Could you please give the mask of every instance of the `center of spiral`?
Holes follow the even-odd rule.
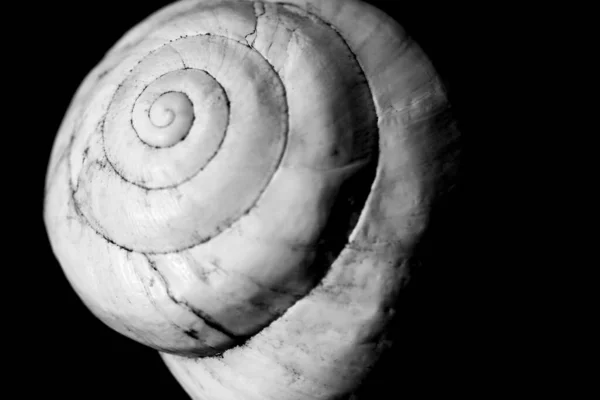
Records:
[[[157,101],[152,107],[149,114],[152,124],[157,127],[162,128],[170,125],[173,121],[175,117],[175,113],[172,109],[166,108],[161,104]]]
[[[191,127],[194,117],[193,104],[185,93],[179,92],[168,92],[159,96],[151,105],[148,111],[149,125],[139,133],[141,139],[148,144],[155,147],[169,147],[175,145],[186,137]]]

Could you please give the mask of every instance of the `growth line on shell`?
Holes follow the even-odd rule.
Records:
[[[137,268],[133,268],[134,272],[137,278],[143,285],[146,296],[152,305],[159,313],[172,327],[181,332],[187,336],[192,338],[196,340],[198,339],[197,334],[194,335],[195,331],[185,327],[179,325],[169,317],[164,311],[158,304],[155,297],[151,293],[142,276],[138,272]],[[155,273],[155,275],[158,275],[158,278],[162,283],[166,293],[169,295],[168,283],[167,283],[166,279],[157,269],[151,268]],[[126,252],[126,256],[129,262],[132,252]],[[152,261],[147,257],[143,257],[149,262]],[[152,277],[151,279],[153,280],[156,278]]]
[[[245,337],[236,335],[221,324],[205,312],[193,306],[187,301],[178,299],[171,291],[167,280],[157,267],[155,261],[151,259],[148,255],[144,254],[144,256],[148,263],[149,268],[157,275],[163,284],[167,295],[174,303],[189,311],[204,321],[205,324],[211,328],[233,339],[242,339]]]

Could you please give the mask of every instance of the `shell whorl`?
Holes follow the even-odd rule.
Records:
[[[431,180],[424,149],[431,129],[427,120],[445,109],[445,95],[427,59],[391,19],[372,7],[353,0],[270,2],[194,0],[173,3],[137,26],[119,41],[81,85],[63,121],[52,152],[46,184],[45,219],[54,252],[74,289],[95,315],[118,332],[163,352],[164,360],[187,391],[196,398],[267,400],[331,399],[353,390],[382,350],[384,328],[393,313],[393,301],[405,274],[410,252],[426,223]]]

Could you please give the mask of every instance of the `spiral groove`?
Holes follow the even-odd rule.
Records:
[[[99,166],[86,169],[83,182],[90,183],[78,189],[77,198],[83,213],[98,232],[129,249],[150,253],[161,253],[182,250],[205,242],[224,230],[253,207],[281,162],[287,135],[287,115],[284,90],[281,82],[266,61],[250,49],[228,39],[212,36],[200,35],[171,42],[145,58],[119,87],[112,99],[102,128],[106,158],[116,175]],[[153,148],[140,139],[140,135],[155,135],[154,128],[143,124],[148,111],[164,93],[186,93],[194,105],[193,125],[186,140],[168,148]],[[127,199],[114,196],[106,198],[99,193],[107,188],[113,193],[127,193]],[[187,64],[168,56],[185,52],[189,57]],[[185,124],[175,136],[179,138],[186,129],[186,116],[175,119]],[[110,214],[103,214],[102,208],[111,209]],[[201,54],[212,54],[211,59],[203,58]],[[131,99],[138,99],[133,105],[126,104]],[[156,217],[154,209],[162,212]]]

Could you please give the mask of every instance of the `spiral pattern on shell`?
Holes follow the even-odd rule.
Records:
[[[161,10],[130,31],[88,76],[76,95],[59,131],[50,161],[46,188],[45,219],[53,249],[74,289],[95,315],[118,332],[161,351],[171,370],[191,394],[221,393],[218,399],[328,399],[353,390],[382,350],[384,327],[393,313],[393,301],[404,277],[411,250],[426,223],[432,171],[427,167],[433,158],[426,154],[433,118],[446,109],[445,95],[429,62],[393,21],[374,8],[354,1],[297,0],[290,3],[198,0],[178,2]],[[263,371],[279,376],[277,385]]]

